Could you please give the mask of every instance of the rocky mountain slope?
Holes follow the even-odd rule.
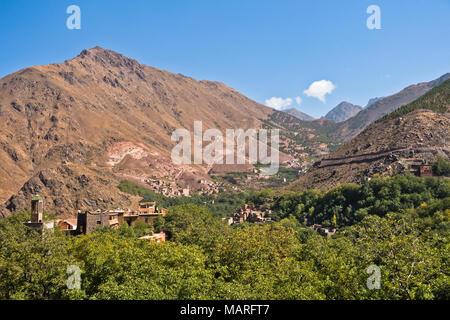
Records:
[[[310,169],[308,173],[292,184],[290,188],[296,190],[308,188],[330,188],[344,183],[359,182],[363,179],[372,177],[374,174],[385,175],[404,172],[407,168],[408,162],[417,160],[429,162],[433,161],[439,156],[450,158],[450,79],[439,85],[417,100],[395,111],[369,126],[360,134],[335,152],[324,158]]]
[[[365,107],[363,108],[366,108],[370,106],[374,103],[384,98],[385,97],[377,97],[373,98],[369,99],[369,100]]]
[[[203,121],[203,128],[256,128],[274,111],[251,100],[222,83],[207,81],[198,81],[191,78],[146,66],[115,52],[96,47],[90,50],[84,50],[76,58],[61,63],[27,68],[7,76],[0,80],[0,169],[0,201],[3,215],[28,207],[28,201],[32,194],[40,192],[46,199],[46,209],[59,213],[94,207],[107,208],[112,206],[129,204],[133,199],[117,190],[118,180],[123,177],[141,181],[153,176],[170,175],[186,175],[201,176],[206,175],[206,167],[173,167],[169,158],[172,147],[171,134],[176,128],[185,128],[192,131],[195,119]]]
[[[350,140],[361,132],[371,123],[377,120],[387,114],[403,106],[412,102],[422,96],[433,88],[437,86],[450,78],[450,73],[448,73],[435,80],[414,85],[412,85],[391,96],[385,97],[374,102],[371,105],[364,109],[353,117],[342,123],[332,135],[337,139],[346,141]]]
[[[282,110],[282,111],[291,115],[299,119],[299,120],[306,121],[314,120],[314,118],[305,113],[302,112],[295,108],[289,108],[291,109]]]
[[[362,107],[355,105],[352,104],[344,101],[339,104],[327,113],[325,116],[326,119],[332,120],[336,122],[342,122],[354,116],[359,113],[362,109]]]

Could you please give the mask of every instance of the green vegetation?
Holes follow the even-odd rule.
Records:
[[[438,157],[438,159],[432,165],[433,173],[439,176],[450,176],[450,161],[442,157]]]
[[[302,223],[306,219],[308,225],[319,224],[326,226],[333,226],[333,216],[338,226],[347,226],[362,221],[367,215],[375,215],[383,217],[389,213],[417,207],[424,203],[428,203],[434,200],[450,197],[450,181],[446,179],[430,178],[425,179],[411,175],[404,176],[399,175],[392,178],[375,178],[361,185],[353,184],[345,184],[327,191],[309,190],[302,192],[286,192],[273,198],[270,208],[273,212],[273,219],[278,220],[292,216]],[[256,203],[267,202],[267,195],[263,193],[252,196],[257,198]]]
[[[258,177],[258,174],[252,171],[240,172],[229,172],[221,175],[213,176],[216,181],[220,180],[227,183],[244,188],[246,190],[259,190],[263,188],[280,188],[294,181],[298,178],[298,169],[280,167],[277,174],[269,176],[269,178],[265,177]],[[264,167],[263,165],[255,164],[255,168],[258,169]]]
[[[421,97],[411,103],[400,108],[386,115],[380,119],[374,123],[380,122],[391,119],[395,119],[411,112],[418,109],[426,109],[442,113],[448,112],[450,105],[450,79],[445,81],[441,84],[435,87],[427,93]]]
[[[102,228],[91,234],[72,237],[58,231],[41,235],[22,225],[29,219],[29,213],[21,212],[0,221],[0,299],[446,299],[450,298],[450,184],[447,179],[406,177],[372,179],[361,186],[347,185],[327,191],[288,192],[280,194],[273,190],[247,194],[248,202],[261,207],[267,206],[275,210],[279,221],[267,225],[247,224],[230,227],[205,207],[192,204],[183,204],[169,208],[168,214],[155,222],[155,231],[164,231],[169,239],[164,243],[153,243],[137,239],[147,226],[130,227],[125,224],[117,230]],[[339,232],[332,237],[321,236],[302,222],[305,216],[309,222],[329,222],[340,226]],[[81,271],[81,289],[67,289],[67,267],[77,265]],[[367,286],[369,275],[366,268],[375,265],[380,269],[380,290],[370,290]]]

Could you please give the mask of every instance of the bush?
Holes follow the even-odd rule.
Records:
[[[450,161],[442,157],[438,157],[437,161],[432,164],[433,173],[439,176],[449,176],[450,174]]]

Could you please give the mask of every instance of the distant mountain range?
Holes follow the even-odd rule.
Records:
[[[450,73],[448,73],[435,80],[429,82],[425,82],[409,86],[397,93],[377,100],[351,118],[341,123],[332,136],[336,139],[347,141],[358,135],[361,132],[371,123],[391,112],[401,107],[414,101],[432,89],[450,78]]]
[[[342,122],[354,116],[359,113],[362,109],[362,107],[355,105],[352,104],[344,101],[339,104],[327,113],[325,116],[326,119],[332,120],[336,122]]]

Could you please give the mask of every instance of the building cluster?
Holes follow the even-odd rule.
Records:
[[[171,198],[184,196],[189,197],[190,195],[190,191],[189,187],[187,188],[181,188],[174,182],[169,182],[161,180],[145,179],[144,182],[146,183],[147,187],[148,188],[154,191],[167,197],[173,197]]]
[[[238,224],[246,222],[257,223],[268,223],[272,221],[270,217],[271,210],[264,210],[266,211],[257,210],[249,205],[244,203],[244,206],[238,209],[233,215],[229,217],[223,218],[229,225]]]
[[[60,219],[45,221],[43,217],[44,205],[44,199],[37,194],[31,201],[31,220],[24,225],[39,232],[57,229],[68,232],[73,235],[86,234],[93,232],[96,228],[103,227],[108,227],[114,229],[118,229],[124,222],[130,226],[135,226],[139,221],[150,226],[154,226],[154,220],[158,217],[165,216],[168,211],[164,208],[159,208],[154,201],[141,200],[137,211],[118,209],[104,211],[100,210],[92,211],[78,212],[76,219],[72,218],[68,219]],[[139,239],[147,239],[150,241],[161,242],[165,242],[165,234],[162,232],[158,234],[149,234]]]
[[[215,183],[208,182],[208,180],[200,179],[196,182],[199,186],[195,191],[190,189],[189,186],[185,188],[181,188],[174,182],[170,182],[159,180],[145,179],[144,181],[148,188],[156,192],[165,196],[174,198],[177,197],[188,197],[194,192],[199,195],[210,195],[219,192],[219,185]]]

